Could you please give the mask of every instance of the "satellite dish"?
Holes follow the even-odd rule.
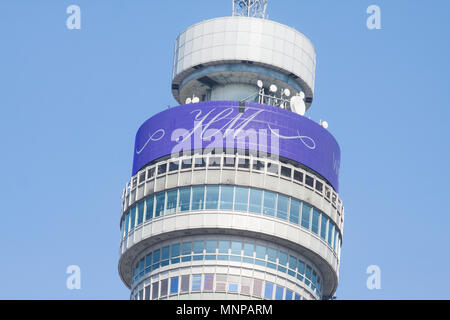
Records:
[[[327,121],[323,121],[322,123],[322,127],[326,129],[329,127],[327,126],[329,126]]]
[[[270,92],[275,93],[276,93],[278,89],[276,85],[272,84],[270,87]]]
[[[263,82],[260,80],[257,81],[257,85],[261,90],[263,87]]]
[[[185,104],[189,104],[193,101],[192,100],[190,97],[186,99]]]
[[[200,99],[198,97],[194,97],[192,100],[192,103],[196,103],[200,102]]]
[[[289,89],[287,88],[285,89],[284,90],[284,95],[288,97],[292,94],[291,93]]]
[[[306,106],[304,100],[301,96],[297,95],[295,96],[293,96],[290,101],[291,109],[294,112],[298,114],[303,116],[305,114],[306,110]]]

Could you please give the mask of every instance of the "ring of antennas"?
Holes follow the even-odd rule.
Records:
[[[258,79],[257,84],[259,88],[259,100],[258,102],[280,107],[284,109],[288,109],[287,105],[292,112],[296,113],[300,115],[304,116],[306,111],[305,96],[304,92],[300,92],[289,99],[289,100],[285,98],[289,98],[292,94],[288,88],[281,90],[280,98],[275,96],[278,91],[277,86],[273,84],[269,86],[269,91],[272,95],[266,95],[264,85],[262,81]],[[320,120],[319,124],[325,129],[329,127],[328,122]]]
[[[305,93],[301,92],[291,97],[291,92],[288,88],[280,90],[280,95],[278,98],[276,95],[278,91],[278,87],[274,84],[269,86],[269,94],[266,94],[263,82],[261,80],[257,80],[257,85],[259,88],[259,93],[258,102],[262,104],[266,104],[280,107],[284,109],[290,109],[291,111],[304,116],[306,110],[305,97]]]
[[[291,97],[291,92],[288,88],[280,90],[280,94],[281,95],[277,96],[278,88],[275,84],[271,84],[268,89],[269,93],[266,95],[264,84],[261,80],[256,81],[259,89],[257,93],[249,97],[249,98],[253,96],[258,95],[258,104],[265,104],[282,108],[282,109],[289,110],[302,116],[304,116],[306,111],[305,95],[302,91]],[[200,98],[193,95],[192,97],[188,97],[185,101],[185,104],[198,103],[200,102]],[[320,120],[319,125],[321,125],[324,129],[328,129],[328,122]]]

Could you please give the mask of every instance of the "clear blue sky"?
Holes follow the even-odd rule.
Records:
[[[123,187],[130,177],[134,137],[139,126],[145,119],[175,103],[170,90],[174,40],[183,29],[202,20],[231,14],[231,0],[154,1],[70,0],[1,0],[0,5],[0,198],[1,202],[0,265],[0,298],[51,299],[129,299],[129,292],[118,277],[120,197]],[[295,28],[311,39],[317,50],[316,92],[310,116],[315,120],[326,119],[342,148],[341,193],[346,210],[338,299],[358,299],[449,298],[450,232],[449,192],[450,164],[449,122],[450,80],[450,1],[314,0],[271,0],[268,9],[270,18]],[[66,267],[73,264],[80,265],[82,274],[82,290],[66,290]],[[373,3],[381,7],[382,31],[366,29],[366,8]],[[71,3],[81,6],[82,30],[67,30],[66,9]],[[381,290],[366,289],[366,267],[373,264],[379,265],[382,271]]]

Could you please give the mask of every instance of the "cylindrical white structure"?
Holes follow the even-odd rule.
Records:
[[[274,84],[281,88],[287,88],[294,94],[303,91],[307,108],[311,105],[314,93],[314,81],[316,61],[316,55],[315,50],[309,39],[294,29],[276,22],[263,19],[244,17],[224,17],[201,22],[188,28],[178,36],[175,46],[172,89],[172,93],[177,101],[183,104],[187,98],[193,95],[200,97],[202,102],[210,100],[210,91],[215,87],[230,84],[245,84],[254,86],[257,93],[256,81],[261,80],[266,84]]]
[[[205,21],[190,27],[180,34],[176,40],[173,73],[172,91],[175,98],[182,105],[162,112],[147,120],[137,132],[132,176],[122,195],[121,235],[119,273],[122,280],[131,290],[131,299],[281,299],[292,300],[333,298],[338,284],[344,217],[344,208],[338,194],[338,181],[341,150],[332,135],[320,125],[300,115],[313,101],[316,58],[314,47],[306,37],[294,29],[272,21],[250,17],[234,16]],[[255,14],[264,16],[266,1],[262,1]],[[289,108],[289,97],[295,97],[295,108]],[[201,103],[190,103],[193,97],[198,97]]]

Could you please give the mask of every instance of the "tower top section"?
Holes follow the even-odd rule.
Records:
[[[308,38],[295,29],[267,19],[266,12],[268,0],[232,0],[233,8],[233,16],[212,19],[200,22],[188,28],[177,37],[175,48],[172,82],[172,92],[175,99],[181,104],[188,104],[203,101],[230,101],[251,102],[279,107],[303,115],[313,103],[316,60],[316,55],[314,47]]]
[[[266,19],[266,11],[268,0],[232,0],[233,6],[233,12],[232,16],[241,16],[259,18]]]

